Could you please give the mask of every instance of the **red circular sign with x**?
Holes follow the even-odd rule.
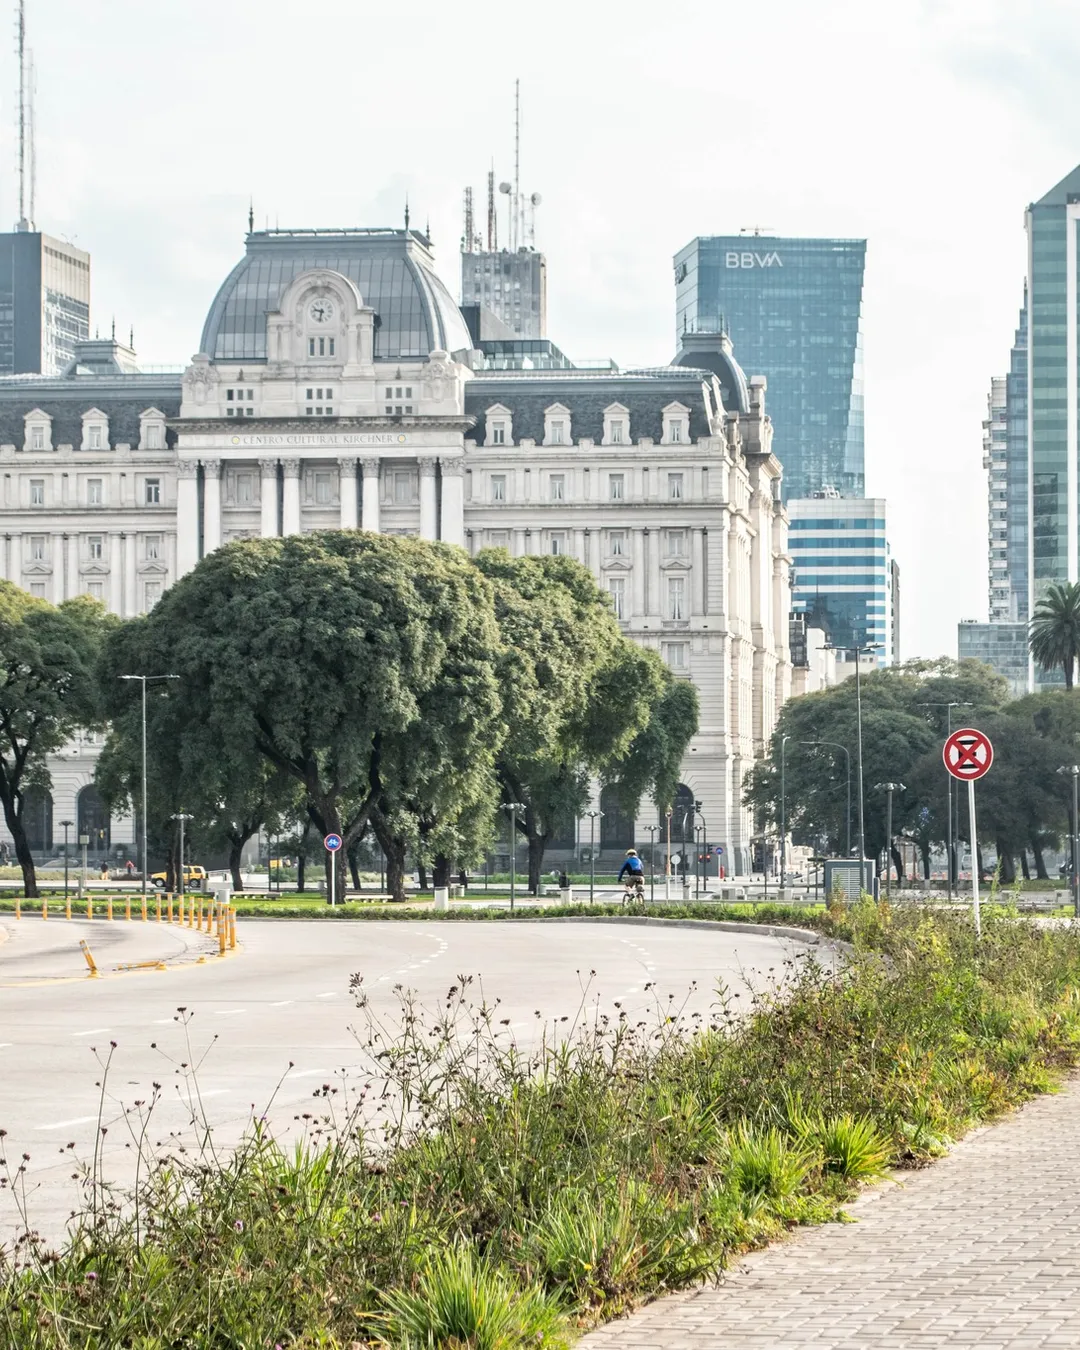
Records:
[[[978,729],[967,728],[954,731],[945,742],[943,753],[945,767],[952,776],[963,781],[977,780],[988,772],[993,762],[993,747],[988,737]]]

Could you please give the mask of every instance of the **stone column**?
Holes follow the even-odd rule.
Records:
[[[138,582],[136,548],[137,534],[129,531],[124,538],[123,559],[123,570],[124,616],[129,618],[141,612],[140,604],[141,598],[138,592]]]
[[[638,617],[644,613],[645,596],[644,581],[647,562],[645,544],[645,537],[641,529],[633,529],[631,533],[631,555],[632,565],[630,610],[627,617]]]
[[[115,532],[108,535],[109,551],[109,599],[108,604],[110,611],[117,615],[121,615],[123,602],[122,579],[123,566],[122,557],[122,543],[120,534]]]
[[[436,460],[432,457],[422,457],[418,459],[419,473],[420,521],[419,531],[421,539],[434,540],[437,536],[437,501],[435,477]]]
[[[67,536],[66,543],[67,556],[66,561],[66,575],[65,598],[69,599],[79,594],[79,581],[80,577],[79,558],[80,536],[76,533],[72,533]]]
[[[442,459],[441,464],[442,480],[441,529],[440,538],[445,542],[463,547],[465,542],[464,521],[464,463],[459,459]]]
[[[261,477],[260,486],[261,520],[260,531],[262,538],[278,537],[278,486],[277,473],[278,465],[276,459],[259,459]]]
[[[512,530],[513,546],[511,550],[513,556],[518,557],[524,556],[526,552],[526,541],[524,528]]]
[[[362,515],[361,529],[371,532],[380,532],[380,460],[376,458],[366,458],[361,461],[363,476]]]
[[[358,499],[357,484],[357,461],[355,457],[343,457],[338,460],[339,474],[340,527],[344,530],[357,528],[358,521],[357,514]]]
[[[282,533],[286,536],[300,533],[300,459],[286,459],[282,461],[283,473],[283,494]]]
[[[692,531],[692,550],[691,557],[692,567],[690,581],[690,609],[693,616],[705,615],[705,565],[703,531],[695,527]]]
[[[64,598],[65,571],[64,564],[65,555],[64,550],[64,536],[59,533],[52,534],[50,549],[50,560],[52,568],[52,603],[57,604],[61,603]]]
[[[203,512],[203,557],[220,547],[222,540],[221,498],[220,483],[221,461],[217,459],[204,459],[203,463],[204,477]]]
[[[177,465],[177,577],[182,576],[194,568],[199,558],[198,507],[197,488],[197,462],[180,460]]]

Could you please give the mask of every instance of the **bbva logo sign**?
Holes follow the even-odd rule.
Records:
[[[743,268],[783,266],[782,258],[776,251],[764,254],[746,252],[728,251],[726,255],[726,267],[731,268]]]

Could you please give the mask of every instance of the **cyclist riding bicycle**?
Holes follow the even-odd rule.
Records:
[[[634,849],[627,850],[625,861],[618,875],[618,881],[622,881],[626,874],[626,890],[628,894],[633,893],[640,898],[644,898],[644,868],[641,860]]]

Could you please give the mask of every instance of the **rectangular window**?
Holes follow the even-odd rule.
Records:
[[[507,480],[505,475],[499,474],[493,474],[490,481],[491,487],[491,500],[501,502],[506,500],[506,494]]]
[[[100,561],[103,556],[103,536],[89,536],[87,542],[87,550],[88,558],[92,561]]]
[[[609,552],[611,556],[623,556],[625,551],[625,533],[621,531],[613,531],[609,533]]]
[[[664,647],[664,659],[669,668],[675,671],[681,672],[686,670],[688,663],[687,643],[666,643]]]
[[[549,496],[551,501],[561,502],[565,500],[565,475],[561,474],[552,474],[549,478]]]
[[[551,444],[557,445],[561,445],[565,443],[565,430],[563,421],[556,421],[551,424]]]
[[[151,423],[146,426],[145,435],[146,448],[151,449],[158,449],[163,448],[163,441],[162,428],[159,423]]]
[[[146,478],[144,485],[144,501],[146,505],[161,505],[161,480],[157,478]]]
[[[553,556],[560,556],[566,554],[567,550],[567,535],[563,532],[553,532],[550,537],[550,551]]]
[[[316,472],[314,476],[314,494],[315,504],[326,505],[331,502],[331,478],[328,472]]]
[[[234,389],[228,388],[226,394],[226,399],[228,403],[234,401],[235,395]]]
[[[45,447],[45,428],[39,424],[31,426],[30,430],[29,443],[31,450],[43,450]]]
[[[681,530],[669,530],[667,533],[667,553],[668,557],[681,557],[685,556],[685,531]]]
[[[489,547],[509,548],[509,533],[506,531],[492,531],[489,535]]]
[[[245,472],[239,472],[236,477],[236,500],[238,505],[250,505],[253,501],[253,474]]]
[[[620,420],[614,420],[611,425],[611,442],[614,444],[624,444],[624,423]]]
[[[682,433],[683,427],[682,420],[672,421],[669,425],[669,441],[672,443],[683,443],[683,437]]]
[[[104,601],[104,585],[103,581],[93,580],[87,583],[86,591],[87,595],[99,601]]]
[[[30,586],[30,593],[33,597],[45,599],[46,594],[46,587],[44,582],[33,582]]]
[[[104,480],[99,478],[92,478],[87,480],[87,504],[93,506],[101,506],[104,502]]]
[[[158,581],[148,581],[144,583],[144,610],[147,611],[151,610],[160,598],[162,591],[162,583]]]
[[[147,560],[159,560],[161,553],[161,536],[156,534],[152,534],[145,536],[145,556]]]
[[[316,356],[316,339],[312,337],[313,338],[309,338],[309,356]]]
[[[680,472],[668,474],[668,500],[682,500],[684,495],[683,489],[684,483],[684,475]]]
[[[668,605],[668,618],[672,620],[686,620],[686,577],[667,577]]]
[[[30,479],[30,506],[44,506],[45,502],[45,484],[44,479]]]
[[[620,501],[624,500],[624,492],[625,482],[624,475],[620,473],[613,473],[609,475],[609,499],[613,501]]]
[[[625,603],[626,585],[625,578],[619,577],[610,577],[607,582],[608,590],[612,600],[613,611],[616,618],[620,620],[625,619]]]
[[[46,539],[44,535],[32,535],[30,538],[30,559],[33,561],[44,561],[46,556],[45,548],[46,546]]]
[[[88,430],[88,445],[90,449],[101,449],[103,445],[103,428],[97,424],[92,424]]]
[[[502,423],[494,423],[492,430],[492,444],[497,445],[503,445],[506,443],[505,436],[505,425]]]
[[[407,471],[396,471],[393,476],[393,501],[398,504],[406,504],[412,502],[412,475]]]

